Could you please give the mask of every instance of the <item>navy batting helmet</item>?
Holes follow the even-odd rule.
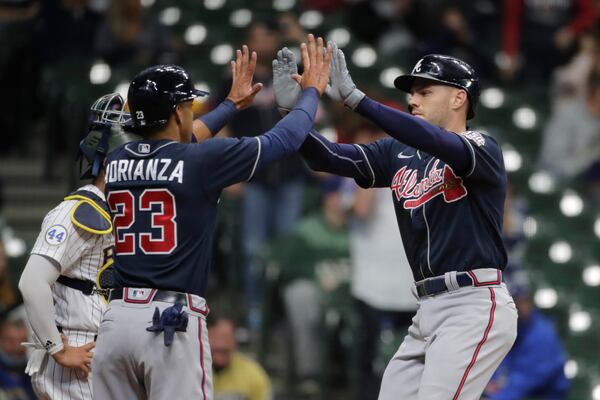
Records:
[[[101,97],[94,102],[90,109],[90,122],[88,134],[80,141],[78,159],[80,163],[80,179],[95,178],[99,173],[105,158],[110,152],[121,145],[141,138],[123,130],[123,126],[128,126],[130,123],[130,115],[123,111],[124,105],[124,99],[117,93],[110,93]],[[84,158],[88,163],[87,168],[83,169],[83,162]]]
[[[469,107],[467,115],[467,119],[473,118],[480,93],[480,82],[473,68],[465,62],[459,59],[450,56],[435,54],[431,54],[425,56],[417,62],[410,74],[397,77],[394,81],[395,87],[410,94],[415,78],[421,78],[435,81],[460,88],[466,91],[469,101]]]
[[[171,65],[157,65],[144,70],[136,76],[130,85],[128,92],[128,103],[133,123],[133,127],[138,129],[159,128],[165,124],[175,109],[177,104],[194,98],[208,95],[210,93],[195,88],[189,75],[182,67]]]

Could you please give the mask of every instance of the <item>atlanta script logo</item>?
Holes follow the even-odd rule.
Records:
[[[419,181],[417,177],[418,170],[412,169],[407,169],[406,166],[397,171],[392,181],[391,188],[399,202],[406,198],[403,204],[405,209],[414,209],[426,203],[438,195],[443,195],[444,201],[448,203],[456,201],[466,196],[468,192],[463,184],[462,178],[456,176],[450,166],[444,165],[443,169],[438,168],[439,160],[436,160],[428,175]]]

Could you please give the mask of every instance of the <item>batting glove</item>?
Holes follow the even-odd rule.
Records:
[[[339,96],[344,102],[345,106],[353,110],[356,108],[365,95],[363,92],[358,89],[352,79],[348,70],[344,54],[342,50],[337,47],[337,44],[333,43],[330,72],[331,90],[332,94],[327,93],[333,98],[336,93],[340,95]]]
[[[302,91],[301,86],[291,77],[298,73],[297,66],[295,61],[293,52],[285,47],[278,51],[276,59],[272,61],[273,73],[273,85],[277,107],[281,115],[285,115],[291,111],[295,105]]]

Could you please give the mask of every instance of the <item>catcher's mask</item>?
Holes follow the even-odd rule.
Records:
[[[105,157],[112,151],[123,144],[142,139],[138,136],[125,131],[122,127],[128,127],[131,122],[130,114],[124,111],[124,107],[125,103],[122,97],[117,93],[111,93],[103,96],[95,101],[90,110],[89,127],[87,135],[80,142],[77,160],[79,161],[80,175],[80,179],[88,179],[97,177],[103,165]],[[87,167],[83,166],[84,158],[87,162]]]

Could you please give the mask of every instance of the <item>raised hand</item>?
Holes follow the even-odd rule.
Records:
[[[276,103],[279,111],[283,116],[292,110],[302,91],[301,86],[291,77],[298,74],[297,67],[293,52],[286,47],[278,51],[276,59],[272,61],[273,73],[273,85]]]
[[[321,96],[325,91],[329,80],[330,66],[332,51],[331,45],[327,45],[326,52],[324,49],[323,39],[319,36],[316,41],[313,34],[308,34],[308,44],[302,43],[301,48],[302,60],[304,67],[304,73],[300,76],[296,74],[292,77],[299,83],[303,89],[310,87],[315,87]]]
[[[231,89],[227,98],[233,102],[238,110],[246,109],[252,102],[256,94],[261,90],[263,85],[259,83],[253,85],[252,83],[257,61],[257,54],[253,51],[250,56],[248,46],[243,45],[241,50],[236,50],[236,61],[231,61],[232,77],[232,84]]]
[[[333,43],[332,46],[331,71],[331,87],[328,91],[328,93],[333,99],[337,94],[344,102],[344,103],[348,108],[355,109],[362,99],[364,98],[365,94],[357,88],[349,73],[343,51],[337,47],[337,44]]]
[[[66,337],[61,334],[61,338],[64,346],[62,350],[52,355],[57,363],[64,367],[76,369],[80,376],[85,379],[89,375],[91,363],[93,355],[91,351],[95,346],[95,342],[91,342],[79,347],[70,346]]]

